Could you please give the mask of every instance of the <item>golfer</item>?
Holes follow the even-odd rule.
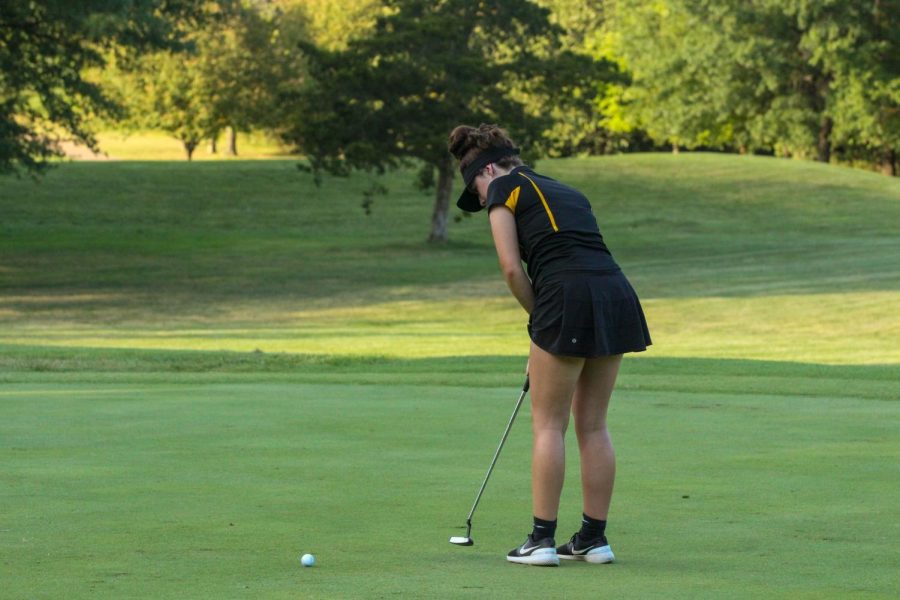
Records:
[[[536,565],[559,565],[559,558],[599,563],[613,562],[614,556],[605,534],[615,474],[615,455],[607,428],[607,410],[623,353],[643,351],[652,343],[638,298],[605,244],[587,198],[577,190],[533,171],[518,158],[519,151],[505,131],[497,126],[483,124],[477,128],[462,125],[455,128],[449,138],[449,152],[458,159],[465,187],[456,204],[463,210],[476,213],[487,207],[493,239],[508,288],[529,315],[528,328],[531,342],[528,366],[533,420],[532,477],[533,529],[524,543],[507,554],[508,561]],[[565,467],[565,436],[571,410],[580,452],[583,505],[582,526],[567,543],[556,547],[555,534]]]

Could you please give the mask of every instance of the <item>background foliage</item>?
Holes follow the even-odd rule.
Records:
[[[209,0],[62,3],[49,0],[12,0],[0,6],[0,167],[5,171],[38,171],[59,151],[58,142],[67,138],[96,148],[93,125],[101,122],[108,128],[151,128],[167,132],[184,143],[188,157],[199,142],[229,130],[229,153],[236,153],[235,132],[261,130],[284,137],[321,168],[393,168],[401,156],[424,161],[423,184],[434,183],[445,172],[438,133],[462,121],[499,120],[536,155],[563,156],[668,148],[768,154],[851,164],[895,175],[900,141],[900,0],[837,2],[830,0],[589,0],[507,0],[491,3],[450,0]],[[411,144],[408,128],[414,122],[431,124],[428,144]]]

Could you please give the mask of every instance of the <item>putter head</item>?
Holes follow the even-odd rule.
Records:
[[[450,543],[461,546],[471,546],[474,544],[473,540],[469,537],[458,536],[450,537]]]

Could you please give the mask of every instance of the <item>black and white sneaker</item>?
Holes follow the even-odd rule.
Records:
[[[559,558],[570,560],[580,560],[592,563],[599,564],[612,563],[615,559],[614,555],[609,545],[605,536],[592,540],[586,541],[581,539],[577,532],[569,542],[558,547],[556,551]]]
[[[530,533],[525,542],[520,546],[509,552],[506,559],[511,562],[523,564],[545,566],[559,566],[559,559],[555,545],[555,540],[552,538],[545,538],[535,542]]]

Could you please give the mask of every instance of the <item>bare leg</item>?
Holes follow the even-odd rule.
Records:
[[[622,355],[605,357],[587,360],[578,380],[572,404],[577,439],[579,444],[584,513],[596,519],[607,520],[615,477],[615,454],[607,427],[607,410],[621,361]]]
[[[585,359],[555,356],[543,350],[532,343],[529,364],[531,379],[532,424],[533,432],[532,475],[533,513],[536,517],[551,521],[557,518],[565,471],[565,454],[564,435],[567,428],[573,396]]]

